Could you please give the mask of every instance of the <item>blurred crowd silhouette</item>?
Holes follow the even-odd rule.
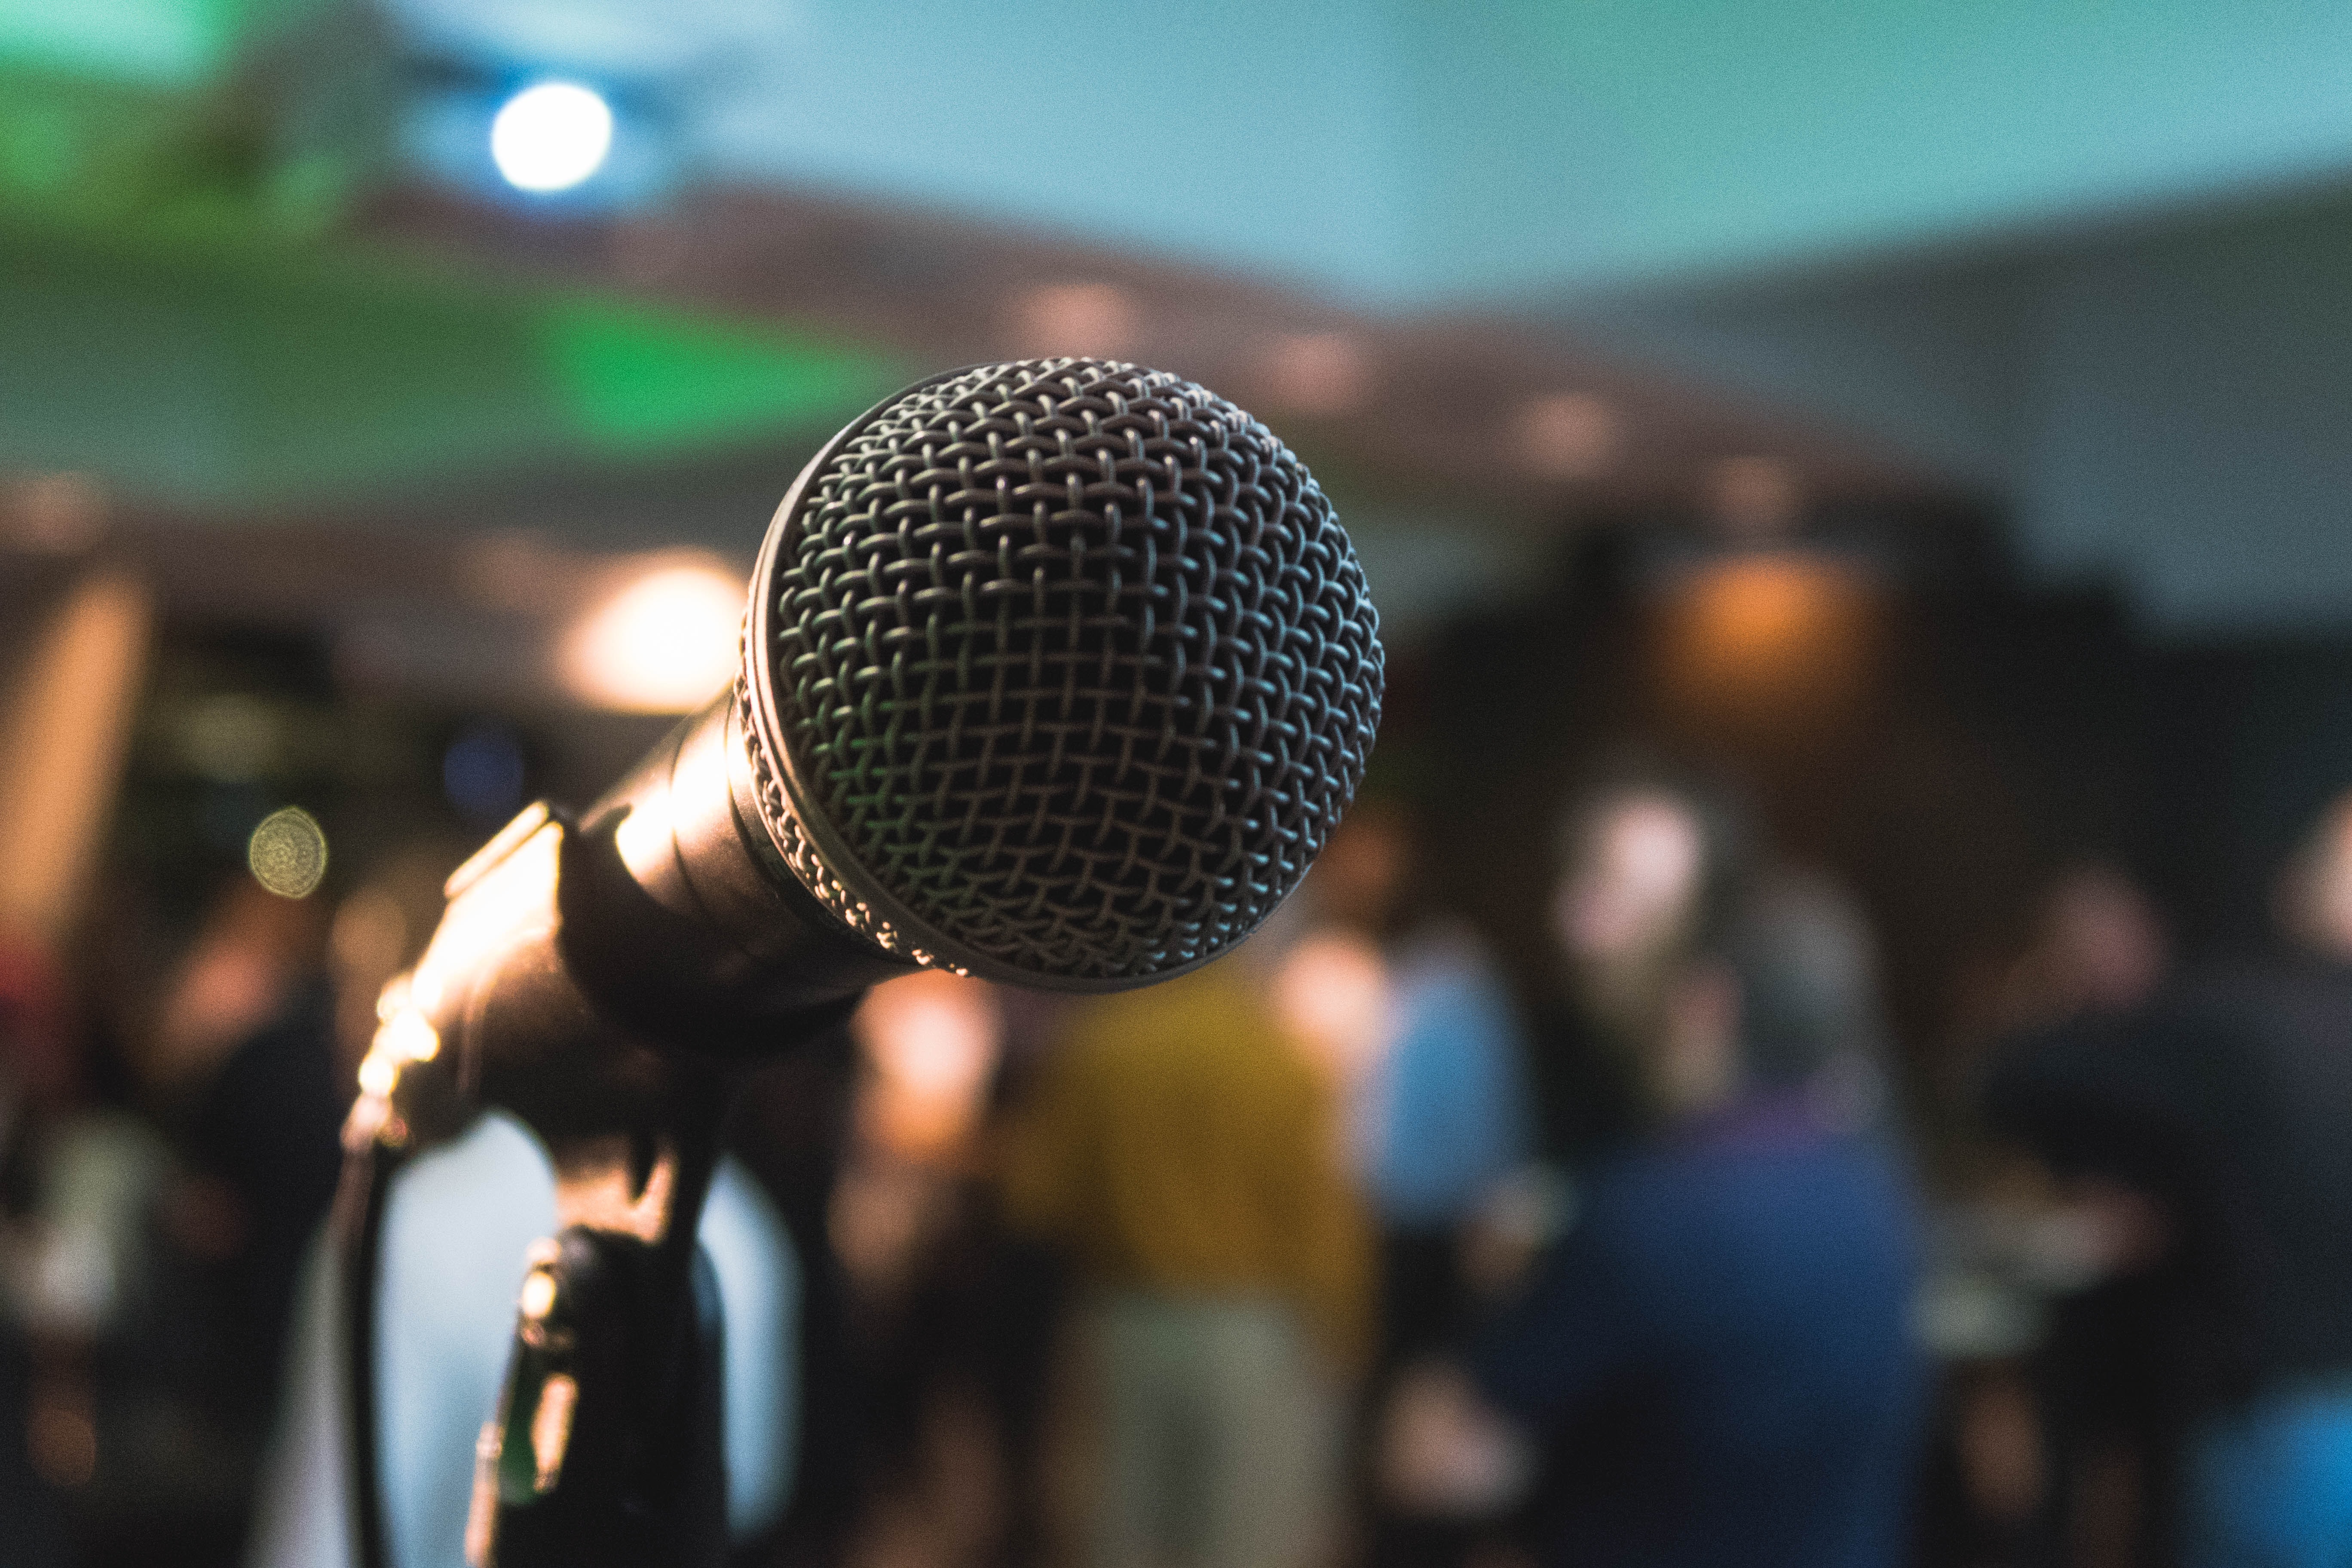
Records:
[[[1628,754],[1587,770],[1529,847],[1548,858],[1542,975],[1518,976],[1428,874],[1430,803],[1375,781],[1299,895],[1237,955],[1171,984],[1101,1000],[1049,999],[930,973],[878,988],[843,1037],[763,1074],[735,1129],[737,1153],[799,1252],[790,1502],[741,1542],[745,1563],[1491,1568],[1508,1563],[2333,1564],[2352,1550],[2352,801],[2331,807],[2280,876],[2269,956],[2174,973],[2163,923],[2128,875],[2089,861],[2058,868],[2011,955],[1965,998],[1957,1045],[1907,1081],[1892,1045],[1869,919],[1832,879],[1779,851],[1738,789],[1712,775]],[[236,1562],[281,1402],[298,1277],[336,1184],[337,1129],[376,992],[429,931],[446,846],[390,853],[331,906],[224,877],[175,946],[152,916],[111,909],[112,941],[63,953],[19,940],[0,952],[7,1292],[0,1562]]]
[[[2032,628],[2011,599],[1899,595],[1822,552],[1770,558],[1790,643],[1721,643],[1754,556],[1644,567],[1636,534],[1593,530],[1556,605],[1520,618],[1470,618],[1397,665],[1391,728],[1369,783],[1299,893],[1235,954],[1164,986],[1098,1000],[1043,995],[931,972],[877,988],[845,1027],[750,1079],[706,1232],[729,1306],[730,1510],[741,1563],[877,1568],[1496,1568],[1593,1563],[2210,1568],[2352,1562],[2352,798],[2322,810],[2278,865],[2259,927],[2222,896],[2254,869],[2154,845],[2163,813],[2083,810],[2103,787],[2162,793],[2102,716],[2149,673],[2123,658],[2001,665]],[[425,777],[395,786],[188,780],[134,756],[112,845],[68,936],[0,944],[0,1564],[286,1564],[338,1559],[316,1285],[344,1116],[384,985],[414,962],[439,916],[441,879],[524,793],[591,790],[658,731],[415,714],[373,707],[352,721]],[[523,1247],[549,1202],[543,1162],[513,1122],[489,1123],[404,1180],[387,1264],[387,1456],[401,1568],[458,1563],[471,1428],[496,1382]],[[310,791],[337,858],[318,889],[287,897],[246,866],[246,831],[295,788]],[[166,653],[146,720],[229,711]],[[354,700],[324,677],[231,671],[215,684],[305,692],[304,724]],[[445,762],[498,743],[498,798],[477,803]],[[2018,717],[2007,774],[1969,731],[1991,711]],[[2189,775],[2172,805],[2188,827],[2228,802]]]

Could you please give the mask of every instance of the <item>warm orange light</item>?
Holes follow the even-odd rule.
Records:
[[[69,930],[95,871],[145,668],[152,609],[144,585],[129,577],[110,573],[88,576],[71,591],[37,634],[12,691],[0,692],[0,923],[60,939]]]
[[[859,1118],[866,1135],[886,1151],[917,1161],[950,1156],[972,1131],[1001,1047],[1001,1021],[992,993],[985,984],[931,970],[877,986],[857,1014],[856,1028],[872,1072],[861,1093]]]
[[[571,633],[562,648],[562,674],[573,695],[594,706],[625,711],[684,712],[698,707],[728,684],[735,670],[745,590],[740,578],[711,562],[672,559],[644,571],[593,609]]]
[[[1389,1047],[1392,1024],[1388,970],[1376,946],[1361,937],[1337,931],[1306,937],[1286,956],[1274,985],[1276,1012],[1294,1037],[1339,1087],[1351,1089],[1374,1069]]]
[[[1832,586],[1814,567],[1767,559],[1715,570],[1696,584],[1691,605],[1696,634],[1707,651],[1729,666],[1786,656],[1808,640],[1834,612]]]
[[[1865,679],[1877,597],[1871,581],[1853,566],[1814,556],[1774,553],[1732,558],[1694,572],[1669,589],[1663,608],[1663,674],[1674,701],[1686,709],[1780,722],[1839,709],[1859,691]]]

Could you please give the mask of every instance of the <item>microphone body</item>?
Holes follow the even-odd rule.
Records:
[[[683,722],[627,775],[577,818],[543,801],[530,806],[451,877],[444,918],[392,1015],[414,1011],[438,1041],[452,1110],[479,1100],[510,1110],[548,1139],[614,1131],[643,1118],[646,1100],[683,1060],[718,1072],[758,1062],[839,1021],[866,987],[917,966],[841,926],[782,867],[761,830],[743,824],[730,774],[744,771],[732,694]],[[415,1130],[431,1138],[446,1131],[441,1117]]]
[[[1099,993],[1146,984],[1199,967],[1245,938],[1295,887],[1356,790],[1377,725],[1382,673],[1376,619],[1348,539],[1306,468],[1248,415],[1188,382],[1133,366],[1068,359],[983,366],[920,383],[851,424],[810,461],[778,507],[754,572],[737,681],[576,818],[544,802],[527,810],[452,876],[446,916],[414,973],[388,990],[347,1136],[353,1291],[369,1289],[370,1215],[399,1152],[451,1134],[481,1102],[512,1110],[549,1144],[563,1233],[533,1255],[504,1406],[482,1441],[468,1554],[478,1565],[717,1562],[710,1479],[720,1461],[693,1235],[735,1076],[842,1023],[869,984],[930,965],[1009,984]],[[361,1540],[377,1552],[368,1380],[372,1300],[358,1297],[352,1384]]]

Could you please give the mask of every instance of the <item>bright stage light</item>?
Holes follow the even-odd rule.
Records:
[[[499,110],[491,128],[491,154],[502,176],[516,188],[535,193],[552,193],[578,186],[604,164],[611,146],[614,128],[613,113],[604,99],[586,87],[566,82],[543,82],[520,90]]]
[[[714,565],[691,561],[655,566],[632,580],[575,626],[562,655],[562,671],[575,695],[595,706],[627,711],[677,712],[698,707],[728,683],[736,667],[744,592],[740,578]]]

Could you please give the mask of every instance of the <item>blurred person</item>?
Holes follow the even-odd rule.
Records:
[[[1908,1184],[1856,1085],[1881,1047],[1871,957],[1862,922],[1824,886],[1785,879],[1691,926],[1658,984],[1654,1026],[1631,1037],[1643,1131],[1588,1168],[1574,1224],[1472,1342],[1461,1371],[1433,1368],[1415,1378],[1393,1412],[1384,1466],[1391,1486],[1433,1507],[1495,1508],[1534,1469],[1530,1447],[1544,1450],[1544,1480],[1531,1504],[1544,1561],[1560,1563],[1882,1566],[1900,1559],[1921,1402],[1922,1371],[1908,1331],[1916,1250]]]
[[[1378,946],[1348,961],[1345,952],[1325,955],[1319,970],[1303,970],[1297,953],[1285,965],[1286,984],[1316,978],[1324,1005],[1366,1039],[1347,1055],[1359,1108],[1354,1149],[1382,1233],[1382,1362],[1390,1363],[1449,1333],[1462,1301],[1457,1268],[1462,1230],[1500,1183],[1532,1156],[1534,1140],[1521,1034],[1514,1005],[1478,935],[1465,921],[1432,911],[1412,895],[1417,850],[1411,820],[1402,810],[1375,801],[1360,805],[1332,837],[1308,886],[1318,916],[1378,939]],[[1304,997],[1287,1009],[1312,1032],[1315,1005]]]
[[[2260,960],[2209,968],[2131,1012],[2084,1015],[2016,1042],[1995,1062],[1984,1093],[1988,1124],[2044,1159],[2099,1224],[2106,1273],[2160,1285],[2161,1313],[2149,1327],[2150,1399],[2181,1432],[2176,1501],[2179,1560],[2191,1567],[2335,1563],[2352,1559],[2352,795],[2331,805],[2281,876],[2275,906],[2282,943]]]
[[[185,1170],[166,1196],[165,1223],[212,1302],[218,1356],[207,1398],[236,1429],[258,1439],[275,1408],[277,1382],[303,1256],[332,1198],[341,1167],[340,1122],[352,1097],[351,1080],[339,1075],[332,999],[326,970],[328,923],[325,900],[285,898],[239,873],[216,892],[193,943],[166,989],[144,1066],[151,1093],[162,1106]]]
[[[1341,1169],[1333,1086],[1279,1023],[1268,993],[1288,912],[1235,952],[1162,986],[1091,1000],[1074,1010],[1003,1144],[1003,1201],[1012,1224],[1067,1250],[1087,1294],[1078,1323],[1097,1401],[1101,1471],[1086,1562],[1106,1568],[1185,1563],[1196,1568],[1300,1568],[1330,1552],[1340,1482],[1339,1393],[1369,1349],[1371,1281],[1366,1220]]]
[[[864,1389],[858,1428],[863,1514],[851,1555],[958,1565],[983,1561],[1021,1527],[1024,1425],[1005,1399],[995,1291],[1000,1239],[978,1178],[978,1150],[990,1087],[1001,1062],[1005,1025],[993,986],[945,971],[926,971],[875,987],[852,1022],[860,1057],[851,1136],[830,1205],[828,1234],[850,1286],[848,1327]]]
[[[1355,1112],[1349,1152],[1379,1225],[1379,1334],[1365,1406],[1377,1410],[1397,1369],[1457,1336],[1474,1295],[1464,1261],[1473,1220],[1493,1218],[1498,1191],[1533,1158],[1534,1138],[1523,1042],[1515,1007],[1480,938],[1465,922],[1430,910],[1412,891],[1420,879],[1413,820],[1400,805],[1360,800],[1327,846],[1307,887],[1314,915],[1330,930],[1301,941],[1283,963],[1277,991],[1295,1032],[1318,1042]],[[1472,1542],[1453,1521],[1403,1516],[1373,1497],[1367,1558],[1376,1563],[1458,1560]]]
[[[2060,870],[2042,895],[2032,944],[2014,967],[2006,991],[2011,1027],[2059,1022],[2080,1015],[2124,1015],[2150,1000],[2169,969],[2169,947],[2161,920],[2146,892],[2123,870],[2099,862],[2083,862]]]
[[[1989,1172],[1992,1198],[1979,1212],[2029,1255],[2011,1258],[2006,1289],[2028,1293],[2023,1310],[2042,1321],[2040,1342],[2025,1352],[1976,1359],[1951,1384],[1957,1468],[1981,1527],[2011,1540],[2014,1553],[2055,1552],[2084,1566],[2169,1561],[2179,1418],[2162,1345],[2179,1282],[2147,1244],[2157,1222],[2133,1195],[2098,1179],[1995,1167]],[[2062,868],[2041,892],[2028,947],[2010,967],[1997,999],[2008,1041],[2027,1034],[2105,1029],[2147,1004],[2164,982],[2170,957],[2163,924],[2147,894],[2120,868],[2085,860]]]
[[[1715,919],[1745,876],[1748,853],[1747,825],[1728,793],[1666,766],[1632,758],[1608,767],[1570,801],[1559,847],[1562,867],[1545,913],[1558,963],[1549,986],[1554,999],[1533,1018],[1531,1062],[1538,1071],[1546,1156],[1572,1164],[1642,1125],[1638,1058],[1658,1028],[1667,994],[1696,934]]]
[[[26,1369],[26,1407],[13,1426],[40,1479],[67,1504],[66,1524],[78,1559],[113,1535],[110,1516],[120,1500],[157,1489],[156,1445],[149,1441],[157,1402],[142,1398],[143,1373],[152,1366],[152,1304],[164,1289],[152,1235],[172,1163],[163,1140],[143,1119],[95,1096],[81,1026],[88,1014],[45,952],[26,946],[0,963],[16,1045],[0,1072],[8,1081],[11,1123],[5,1135],[9,1180],[8,1306]],[[214,1514],[235,1500],[215,1488],[198,1497],[193,1514]]]
[[[1465,1279],[1485,1295],[1508,1289],[1575,1211],[1578,1171],[1646,1128],[1641,1058],[1661,1024],[1667,994],[1698,933],[1718,921],[1748,876],[1750,849],[1748,822],[1733,793],[1701,776],[1636,753],[1612,760],[1570,797],[1554,847],[1559,868],[1544,910],[1553,963],[1537,989],[1546,999],[1530,1013],[1527,1062],[1535,1107],[1536,1157],[1491,1188],[1468,1227],[1460,1261]]]
[[[77,1555],[91,1563],[223,1563],[233,1559],[247,1524],[253,1482],[270,1418],[299,1257],[337,1179],[339,1114],[320,956],[320,910],[268,892],[241,874],[217,887],[192,942],[152,985],[124,961],[135,945],[110,918],[79,957],[108,989],[89,994],[81,1013],[121,1025],[126,1076],[110,1086],[96,1037],[33,1140],[16,1304],[37,1349],[35,1460],[67,1492]]]
[[[1344,1113],[1335,1130],[1343,1163],[1369,1163],[1374,1156],[1381,1108],[1373,1101],[1396,1040],[1397,1002],[1387,956],[1371,938],[1353,929],[1332,927],[1307,932],[1292,944],[1273,977],[1272,1000],[1279,1022],[1323,1075]]]
[[[2122,868],[2097,859],[2065,863],[2042,884],[2031,904],[2021,942],[1976,955],[1955,987],[1948,1046],[1933,1068],[1927,1114],[1938,1121],[1937,1132],[1962,1162],[1949,1175],[1961,1186],[2002,1186],[2020,1174],[2012,1152],[1986,1149],[1975,1114],[1988,1063],[2007,1043],[2029,1033],[2131,1012],[2149,1002],[2170,973],[2173,958],[2163,921],[2146,891]]]

